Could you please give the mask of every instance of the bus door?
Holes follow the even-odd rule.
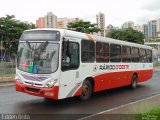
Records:
[[[69,97],[73,96],[75,92],[79,89],[80,85],[77,83],[80,81],[79,76],[79,66],[80,62],[79,58],[80,58],[79,56],[80,52],[79,47],[80,49],[79,44],[78,42],[74,42],[70,39],[67,41],[63,41],[62,48],[62,54],[61,58],[62,56],[61,69],[60,82],[59,97],[60,99]]]

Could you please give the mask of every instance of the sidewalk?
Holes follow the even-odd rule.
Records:
[[[136,101],[128,104],[122,105],[118,107],[105,111],[98,113],[94,115],[83,118],[80,120],[129,120],[127,119],[131,120],[135,120],[138,114],[142,114],[143,120],[151,120],[149,119],[148,119],[144,118],[143,113],[147,112],[154,108],[160,107],[160,94],[153,96],[148,98]],[[158,117],[153,115],[154,116],[151,116],[152,117]],[[146,116],[149,118],[151,117],[149,116]],[[155,119],[153,120],[157,120],[159,119]],[[139,120],[141,120],[140,118]]]
[[[13,82],[7,82],[5,83],[0,83],[0,87],[6,87],[15,85],[15,83]]]
[[[14,78],[16,77],[12,76],[14,77],[0,77],[0,86],[7,86],[14,85]]]
[[[160,67],[154,67],[154,71],[160,71]]]

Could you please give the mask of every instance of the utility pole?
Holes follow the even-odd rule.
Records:
[[[1,35],[1,63],[2,61],[2,45],[3,47],[2,43],[3,37],[3,32]]]

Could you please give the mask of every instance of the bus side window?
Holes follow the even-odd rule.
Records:
[[[109,62],[109,44],[108,43],[96,42],[96,62]]]
[[[131,62],[131,47],[127,46],[122,46],[122,62]]]
[[[140,54],[140,62],[147,62],[146,54],[146,50],[144,49],[140,49],[139,56]]]
[[[132,58],[132,62],[139,62],[139,49],[134,47],[132,47],[131,54]]]
[[[110,46],[110,61],[113,62],[121,62],[121,46],[120,45],[112,44]]]
[[[146,54],[147,62],[151,63],[152,61],[152,50],[146,50]]]
[[[85,63],[93,63],[95,60],[95,46],[94,41],[84,40],[82,40],[81,45],[81,61]]]

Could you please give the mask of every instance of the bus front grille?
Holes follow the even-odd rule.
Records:
[[[32,92],[39,93],[40,89],[33,88],[27,87],[26,86],[26,90],[30,92]]]

